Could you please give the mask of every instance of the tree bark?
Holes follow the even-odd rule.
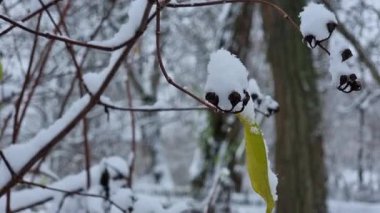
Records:
[[[282,213],[323,213],[327,211],[325,202],[326,196],[326,175],[324,162],[323,137],[320,131],[321,115],[321,104],[317,88],[317,74],[314,68],[310,51],[302,42],[300,33],[296,30],[279,14],[269,8],[263,8],[264,29],[268,45],[267,56],[272,69],[275,86],[275,97],[281,107],[281,111],[276,117],[276,131],[277,135],[275,159],[276,170],[279,179],[278,190],[277,212]],[[305,0],[280,1],[273,1],[287,11],[290,17],[295,18],[305,4]]]

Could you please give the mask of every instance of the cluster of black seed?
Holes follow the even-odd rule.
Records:
[[[228,95],[228,99],[230,102],[232,106],[231,109],[228,110],[222,109],[219,107],[219,96],[214,92],[207,92],[205,96],[205,99],[212,104],[221,111],[229,113],[229,112],[238,113],[242,112],[247,104],[250,98],[250,97],[249,93],[245,90],[244,91],[244,97],[240,97],[242,96],[238,93],[239,92],[233,91]],[[241,109],[237,111],[234,111],[235,106],[242,101],[242,105],[243,105]]]
[[[280,108],[278,107],[272,107],[268,106],[265,110],[266,110],[265,112],[259,111],[261,110],[255,108],[255,111],[264,115],[267,117],[269,117],[274,114],[278,112],[279,112]],[[257,104],[258,108],[261,106],[263,100],[260,97],[259,99],[259,95],[255,93],[252,93],[251,96],[252,101]]]
[[[357,77],[356,74],[352,74],[348,75],[341,75],[340,78],[339,87],[338,85],[337,89],[345,93],[349,93],[353,91],[360,91],[362,87],[360,82]],[[343,62],[347,60],[353,56],[353,55],[350,49],[346,49],[341,53],[342,61]],[[349,88],[348,89],[348,90],[345,89]]]
[[[321,43],[329,39],[331,36],[337,25],[335,22],[330,22],[326,24],[326,27],[329,33],[329,36],[326,38],[319,40],[316,39],[315,35],[310,34],[305,36],[303,39],[303,41],[308,43],[311,48],[315,48],[317,46]]]

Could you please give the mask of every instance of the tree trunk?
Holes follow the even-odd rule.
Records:
[[[267,57],[272,69],[275,86],[275,97],[281,107],[281,111],[276,117],[276,131],[277,135],[275,159],[276,170],[279,180],[277,189],[278,193],[277,212],[282,213],[323,213],[327,211],[325,202],[326,196],[326,175],[323,154],[323,137],[320,131],[321,113],[321,106],[317,86],[317,75],[313,66],[311,54],[307,47],[302,42],[300,33],[291,26],[286,19],[270,8],[265,7],[263,11],[264,29],[268,44]],[[286,10],[291,18],[296,18],[305,4],[304,0],[273,1]]]

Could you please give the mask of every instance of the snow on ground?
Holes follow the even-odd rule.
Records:
[[[332,200],[328,202],[329,210],[330,208],[330,213],[379,213],[380,211],[380,203],[369,203],[357,202],[337,201],[332,201]]]
[[[51,199],[57,195],[61,195],[63,193],[37,187],[33,187],[35,188],[23,190],[12,193],[11,206],[12,209],[21,209],[33,203],[36,203]],[[120,158],[121,157],[114,156],[103,159],[100,164],[94,166],[90,169],[91,177],[91,183],[96,184],[99,182],[101,173],[106,166],[111,178],[116,177],[120,173],[127,176],[128,167],[127,162]],[[78,174],[73,175],[69,175],[62,179],[56,182],[49,185],[49,187],[61,189],[72,192],[77,190],[84,189],[86,185],[86,173],[87,172],[83,171]],[[0,212],[4,211],[6,204],[6,196],[0,198]],[[99,198],[94,198],[98,201],[99,201]]]

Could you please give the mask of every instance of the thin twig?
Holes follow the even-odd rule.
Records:
[[[200,106],[198,107],[131,107],[122,107],[109,104],[102,102],[100,102],[99,105],[101,105],[109,109],[120,111],[125,111],[144,112],[155,112],[174,111],[207,111],[214,110],[207,107]]]

